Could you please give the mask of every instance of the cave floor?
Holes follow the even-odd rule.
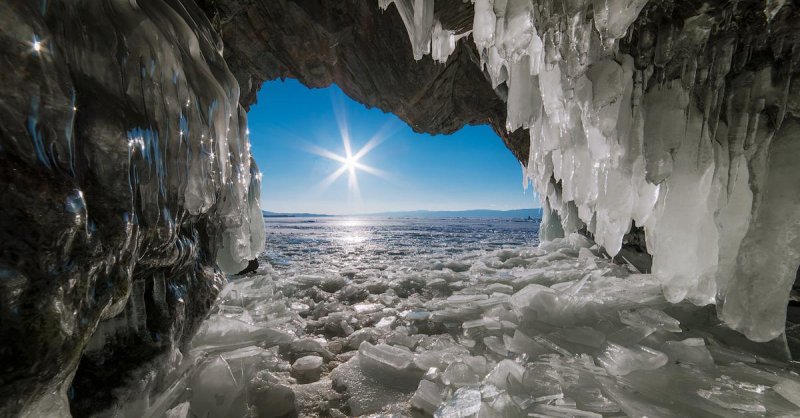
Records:
[[[361,270],[320,271],[316,274],[291,274],[265,263],[253,274],[231,278],[214,309],[181,362],[190,363],[173,391],[162,395],[174,416],[203,417],[259,416],[432,416],[442,417],[501,416],[790,416],[800,415],[800,379],[797,362],[791,361],[785,338],[757,345],[722,325],[711,306],[699,307],[686,303],[671,305],[663,298],[659,282],[650,274],[640,274],[631,266],[621,266],[601,257],[597,247],[575,235],[533,248],[507,249],[460,254],[457,258]]]

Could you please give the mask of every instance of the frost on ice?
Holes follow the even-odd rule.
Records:
[[[545,215],[540,234],[546,241],[584,229],[612,256],[616,256],[633,224],[645,230],[647,251],[652,255],[652,272],[660,279],[665,297],[672,303],[687,300],[699,305],[715,303],[725,323],[756,341],[768,341],[782,335],[789,291],[800,261],[800,171],[793,160],[799,151],[795,73],[800,63],[800,43],[794,33],[769,29],[778,20],[792,19],[791,7],[782,2],[727,3],[721,9],[699,8],[680,22],[671,17],[677,5],[641,0],[601,0],[558,3],[523,0],[475,0],[472,38],[489,82],[507,102],[507,130],[530,129],[530,155],[524,171],[540,195]],[[420,0],[396,4],[410,34],[416,60],[432,41],[435,60],[442,62],[454,48],[441,39],[446,31],[431,13],[433,1]],[[749,15],[763,20],[766,27],[744,24]],[[433,29],[433,37],[420,37]]]

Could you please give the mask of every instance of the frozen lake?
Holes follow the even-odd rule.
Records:
[[[265,218],[268,233],[266,249],[261,261],[266,261],[278,270],[302,270],[309,272],[319,268],[325,271],[372,268],[388,264],[445,261],[456,256],[506,248],[533,247],[538,244],[538,230],[539,220],[508,219],[448,218],[447,219],[351,217],[288,218]]]
[[[230,278],[211,313],[194,338],[191,349],[176,357],[176,383],[159,399],[150,399],[146,410],[136,416],[159,415],[167,409],[181,417],[268,417],[291,416],[503,417],[734,416],[800,416],[800,382],[796,362],[791,362],[785,338],[758,345],[722,325],[712,306],[667,303],[658,277],[610,261],[593,242],[578,234],[537,245],[538,221],[483,219],[267,218],[267,248],[256,273]]]

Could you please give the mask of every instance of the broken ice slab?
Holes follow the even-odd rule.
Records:
[[[462,328],[466,335],[470,335],[473,336],[477,335],[481,332],[490,331],[496,331],[501,329],[501,321],[497,318],[484,317],[478,319],[466,321],[462,323]]]
[[[570,395],[574,398],[578,407],[583,410],[600,413],[615,413],[620,412],[620,408],[618,404],[604,395],[599,387],[579,387],[570,391]]]
[[[460,361],[458,361],[450,364],[443,373],[441,379],[444,384],[456,388],[473,385],[477,384],[481,378],[475,370],[465,363]]]
[[[475,386],[459,388],[450,400],[440,406],[434,413],[434,418],[466,418],[478,413],[480,411],[482,398],[480,389]]]
[[[504,336],[504,343],[509,351],[520,354],[526,354],[529,358],[533,359],[542,354],[552,352],[552,350],[545,345],[542,344],[529,337],[524,333],[519,330],[515,330],[513,337]]]
[[[365,372],[360,363],[359,356],[356,356],[335,368],[330,375],[333,386],[338,391],[347,391],[347,404],[353,416],[359,416],[380,411],[386,405],[407,401],[413,392],[416,382],[410,389],[397,387],[391,384],[391,379],[386,375],[375,377]]]
[[[680,323],[677,319],[673,318],[664,312],[659,310],[647,307],[619,311],[620,321],[624,324],[634,327],[650,329],[661,329],[672,332],[681,332]]]
[[[346,344],[349,348],[354,350],[359,349],[362,343],[366,341],[373,343],[375,343],[380,335],[382,335],[380,331],[373,328],[363,328],[354,332],[348,336]]]
[[[670,361],[680,363],[691,364],[703,368],[714,368],[714,360],[706,346],[703,338],[688,338],[681,341],[668,341],[659,348],[668,356]]]
[[[457,295],[453,295],[447,298],[446,301],[447,305],[456,306],[463,304],[471,304],[486,300],[490,297],[484,294],[459,294]]]
[[[747,352],[715,344],[709,344],[707,347],[713,358],[717,364],[746,363],[750,363],[754,364],[758,362],[755,355]]]
[[[499,337],[495,336],[492,336],[483,338],[483,342],[487,349],[496,354],[504,358],[508,356],[509,353],[503,341]]]
[[[521,387],[512,389],[513,393],[526,394],[531,397],[534,402],[547,402],[563,398],[564,394],[557,370],[547,364],[541,363],[535,363],[525,370],[521,383]]]
[[[569,327],[556,330],[546,336],[546,340],[571,353],[595,353],[604,346],[607,337],[601,332],[589,327]]]
[[[422,410],[429,414],[433,414],[442,402],[443,400],[443,387],[436,383],[426,380],[421,380],[415,393],[410,400],[411,406]]]
[[[411,321],[424,321],[428,320],[431,314],[427,311],[421,310],[413,310],[407,312],[404,316],[406,320]]]
[[[403,346],[413,350],[419,342],[422,337],[419,335],[409,335],[405,332],[400,332],[398,327],[398,329],[391,333],[386,336],[386,343],[390,345]]]
[[[530,417],[543,417],[584,418],[602,418],[603,415],[589,411],[580,410],[580,409],[562,406],[543,404],[536,404],[531,409],[532,413],[527,414]]]
[[[356,313],[361,314],[367,314],[377,312],[384,308],[384,304],[372,303],[359,303],[351,306],[351,308],[355,310]]]
[[[456,361],[463,361],[464,357],[469,357],[469,352],[466,348],[459,346],[452,346],[452,347],[433,349],[428,349],[416,355],[413,360],[416,367],[421,370],[427,370],[431,368],[435,368],[443,370],[450,364]]]
[[[164,418],[187,418],[189,413],[190,402],[184,402],[168,410],[165,414]]]
[[[794,404],[800,407],[800,381],[798,380],[783,379],[774,386],[773,390]]]
[[[729,409],[757,413],[765,413],[766,409],[761,398],[747,391],[735,390],[727,390],[728,388],[715,387],[709,390],[701,389],[697,390],[698,395],[724,408]]]
[[[228,350],[258,344],[269,347],[283,343],[289,343],[295,338],[291,335],[282,331],[269,328],[265,328],[249,324],[236,319],[228,318],[221,315],[213,315],[205,321],[192,341],[193,347],[197,348],[201,347],[205,350],[210,351]]]
[[[513,287],[509,285],[500,283],[493,283],[486,287],[485,291],[490,294],[497,293],[509,294],[513,294]]]
[[[247,392],[247,399],[249,406],[246,416],[269,417],[294,416],[297,414],[297,405],[295,392],[288,381],[282,376],[265,370],[257,373],[255,377],[251,380]],[[214,417],[214,415],[208,415],[203,413],[199,413],[193,409],[193,416],[209,417]]]
[[[380,330],[387,331],[391,330],[393,324],[396,322],[397,318],[396,316],[387,316],[382,318],[375,324],[375,328]]]
[[[645,327],[639,327],[625,326],[607,335],[607,340],[625,346],[629,346],[640,342],[654,332],[654,329]]]
[[[508,389],[511,379],[517,382],[521,381],[525,370],[525,368],[512,360],[504,359],[497,364],[494,368],[484,379],[484,383],[491,384],[502,390]]]
[[[228,363],[222,356],[215,356],[206,362],[199,372],[191,381],[189,385],[191,389],[191,409],[194,414],[201,416],[224,417],[245,417],[247,406],[244,400],[245,381],[241,377],[238,381]]]
[[[479,418],[522,418],[526,416],[509,394],[504,391],[502,391],[490,384],[485,384],[481,386],[482,403],[481,408],[477,416]]]
[[[661,352],[645,346],[638,345],[628,348],[612,343],[608,343],[605,350],[597,357],[597,361],[607,370],[609,374],[616,376],[622,376],[636,370],[652,370],[661,367],[667,363],[668,359],[667,355]]]
[[[416,387],[424,372],[413,365],[414,355],[410,351],[384,344],[373,345],[365,340],[359,347],[358,354],[359,363],[363,371],[372,377],[381,380],[392,386],[404,388],[403,389]]]

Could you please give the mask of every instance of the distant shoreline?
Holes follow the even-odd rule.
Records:
[[[360,214],[332,215],[326,214],[302,213],[285,213],[262,211],[264,218],[332,218],[336,217],[395,218],[413,218],[417,219],[424,218],[476,218],[499,219],[542,219],[542,212],[541,208],[535,208],[533,209],[497,210],[480,209],[457,211],[429,211],[425,210],[409,211],[387,212]]]

